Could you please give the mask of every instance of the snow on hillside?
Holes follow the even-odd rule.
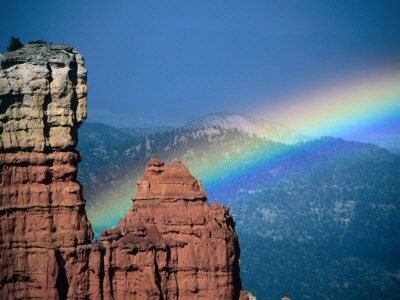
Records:
[[[204,116],[194,120],[186,124],[185,127],[195,129],[217,127],[224,129],[231,129],[236,128],[251,135],[253,134],[277,142],[281,142],[287,144],[293,144],[309,140],[306,136],[300,134],[281,124],[274,122],[265,120],[242,114],[221,113],[217,113]]]

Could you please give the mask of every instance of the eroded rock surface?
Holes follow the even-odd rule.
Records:
[[[0,150],[7,151],[34,151],[75,149],[77,141],[77,129],[86,117],[86,97],[87,93],[86,80],[87,72],[83,64],[83,58],[72,46],[64,45],[26,45],[19,50],[0,54],[0,130],[1,134],[0,145]]]
[[[83,65],[83,58],[73,47],[65,45],[27,45],[20,50],[0,54],[0,162],[1,166],[0,199],[0,265],[1,299],[59,298],[65,296],[66,274],[63,258],[64,253],[81,245],[90,244],[93,234],[85,213],[80,184],[76,181],[77,165],[81,154],[74,150],[77,140],[77,129],[86,117],[86,70]]]
[[[241,290],[238,260],[240,251],[232,217],[229,213],[229,209],[214,202],[212,206],[208,204],[206,195],[200,183],[193,177],[182,163],[176,162],[166,166],[159,159],[150,159],[144,177],[138,180],[138,193],[132,197],[133,205],[117,228],[101,232],[101,240],[106,250],[106,254],[115,278],[119,278],[112,287],[117,299],[124,299],[136,294],[139,298],[176,299],[237,299],[245,296]],[[137,286],[133,290],[129,287],[134,281]],[[119,268],[122,264],[126,268]]]
[[[200,181],[195,179],[180,161],[167,166],[162,161],[155,159],[150,160],[143,178],[138,180],[139,189],[137,194],[132,197],[133,205],[117,228],[101,232],[101,242],[90,243],[93,236],[90,223],[87,219],[80,184],[76,181],[77,165],[81,158],[75,147],[77,143],[77,130],[86,117],[86,72],[82,57],[73,47],[66,45],[26,45],[17,51],[0,54],[0,157],[1,171],[0,194],[0,299],[240,299],[248,299],[241,289],[238,261],[240,251],[232,217],[229,213],[229,209],[215,202],[210,207]]]

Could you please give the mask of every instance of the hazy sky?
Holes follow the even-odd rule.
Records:
[[[348,78],[360,76],[365,72],[400,63],[400,1],[224,1],[14,1],[2,2],[2,15],[0,19],[0,47],[4,52],[11,34],[21,38],[22,43],[37,39],[42,39],[56,43],[71,43],[85,58],[88,71],[88,104],[89,120],[123,125],[180,124],[204,114],[221,111],[247,113],[251,114],[307,91]]]

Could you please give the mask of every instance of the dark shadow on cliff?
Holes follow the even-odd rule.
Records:
[[[59,250],[55,250],[55,255],[58,267],[58,274],[56,282],[56,288],[58,292],[60,299],[60,300],[64,300],[68,298],[67,297],[69,286],[66,274],[65,265],[65,260],[63,259]]]

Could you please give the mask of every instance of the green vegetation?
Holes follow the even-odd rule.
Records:
[[[42,46],[42,45],[46,45],[50,43],[44,40],[33,40],[29,42],[27,43],[30,44],[38,44]]]
[[[21,43],[20,38],[17,38],[13,36],[11,36],[9,45],[7,47],[7,51],[14,51],[19,49],[23,47],[23,43]],[[51,44],[53,43],[46,41],[42,39],[38,40],[33,40],[28,42],[28,44],[35,45],[39,45],[41,46]]]
[[[10,43],[7,47],[7,51],[14,51],[19,49],[23,47],[23,45],[20,41],[20,39],[13,36],[11,36],[10,39]]]

